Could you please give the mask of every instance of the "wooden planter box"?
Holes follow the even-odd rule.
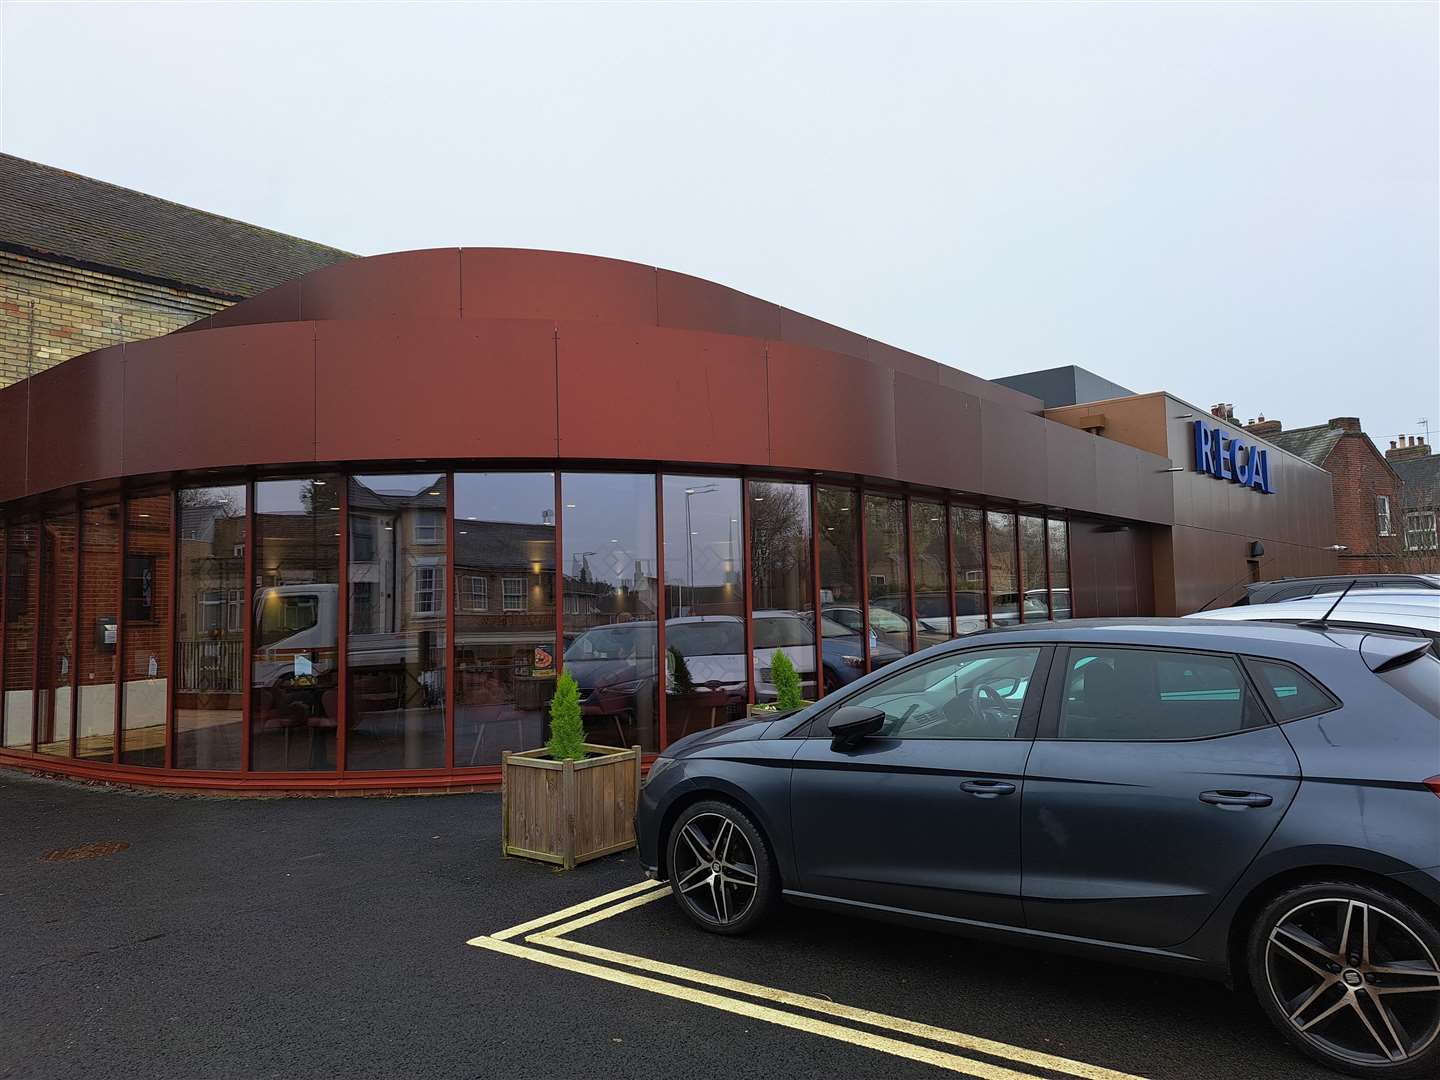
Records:
[[[814,704],[814,701],[802,700],[800,708],[792,710],[780,710],[773,707],[761,704],[753,704],[747,705],[746,714],[748,718],[763,718],[774,719],[790,715]]]
[[[586,744],[584,749],[596,755],[579,761],[555,761],[545,749],[502,754],[502,854],[535,859],[573,869],[578,863],[635,846],[634,821],[641,778],[641,747],[619,750],[614,747]]]

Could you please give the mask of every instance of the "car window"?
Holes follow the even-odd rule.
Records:
[[[745,651],[743,628],[739,622],[729,621],[721,621],[712,623],[692,623],[686,624],[666,623],[666,649],[674,649],[684,656],[729,655],[743,655]]]
[[[1238,663],[1231,657],[1163,650],[1070,648],[1057,735],[1065,739],[1140,741],[1193,739],[1228,734],[1268,722],[1246,684]]]
[[[1337,707],[1337,702],[1313,680],[1291,665],[1255,660],[1250,662],[1258,684],[1274,717],[1281,722],[1317,714]]]
[[[882,709],[888,717],[880,736],[901,739],[1005,739],[1014,738],[1040,651],[1038,647],[964,651],[913,667],[843,701],[843,706],[858,706]],[[824,716],[810,731],[813,737],[828,737]]]
[[[768,649],[789,646],[813,645],[813,630],[809,623],[798,616],[766,616],[753,619],[754,648],[758,649]]]
[[[1435,717],[1440,720],[1440,661],[1435,655],[1427,653],[1406,664],[1380,673],[1379,677]]]

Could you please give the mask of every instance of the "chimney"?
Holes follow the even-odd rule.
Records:
[[[1347,432],[1358,433],[1362,432],[1361,424],[1357,417],[1336,417],[1329,420],[1327,425],[1331,428]]]
[[[1262,412],[1253,423],[1245,425],[1245,430],[1254,435],[1261,438],[1270,438],[1280,433],[1283,429],[1281,422],[1274,419],[1267,420]]]
[[[1425,442],[1423,437],[1400,435],[1398,445],[1395,440],[1391,440],[1391,447],[1385,453],[1386,459],[1390,461],[1400,461],[1424,458],[1430,456],[1430,448]]]

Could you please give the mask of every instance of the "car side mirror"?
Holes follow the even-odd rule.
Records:
[[[877,734],[882,730],[887,718],[884,710],[862,706],[849,706],[840,708],[830,717],[827,726],[832,738],[832,749],[849,749],[856,746],[867,737]]]

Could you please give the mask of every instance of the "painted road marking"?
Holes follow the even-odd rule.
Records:
[[[904,1035],[974,1052],[1019,1066],[1056,1072],[1086,1080],[1143,1080],[1134,1075],[911,1020],[570,940],[569,934],[671,895],[667,883],[645,881],[492,934],[470,939],[467,944],[595,978],[894,1055],[985,1080],[1035,1080],[1036,1075],[895,1037]],[[833,1018],[823,1019],[794,1011],[795,1008]],[[523,934],[528,945],[510,940]]]

